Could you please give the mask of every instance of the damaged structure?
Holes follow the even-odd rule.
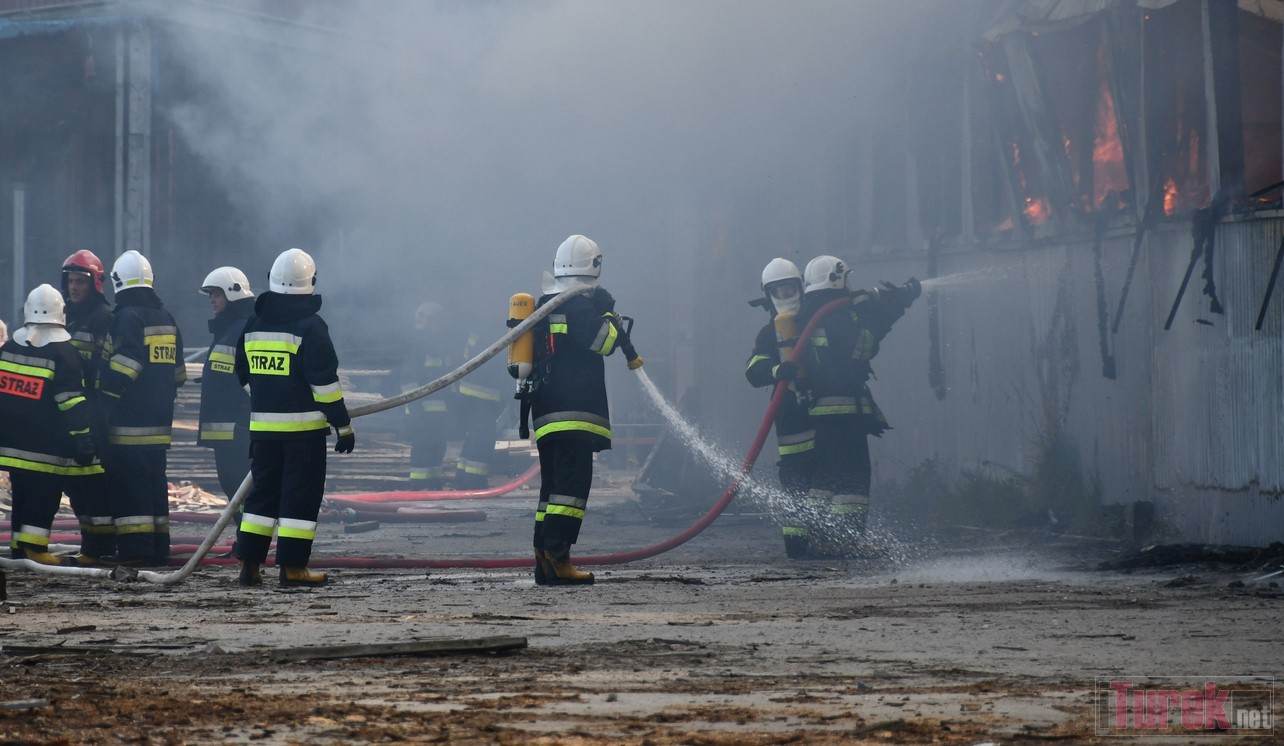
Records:
[[[873,444],[876,483],[904,482],[925,462],[953,475],[981,468],[1059,483],[1011,509],[1066,528],[1075,514],[1113,511],[1145,540],[1154,529],[1189,540],[1263,544],[1284,538],[1284,355],[1284,300],[1276,283],[1284,248],[1284,214],[1281,210],[1281,4],[1272,0],[1012,0],[938,6],[905,29],[900,76],[877,85],[866,121],[855,123],[851,151],[836,154],[818,207],[774,236],[737,234],[734,203],[710,244],[753,247],[754,263],[735,250],[710,252],[705,273],[727,272],[749,287],[752,269],[788,250],[799,263],[823,251],[853,259],[861,285],[913,275],[928,279],[925,308],[909,314],[880,357],[876,372],[896,374],[872,385],[895,429]],[[713,303],[699,311],[732,323]],[[724,394],[716,408],[733,412],[732,394]]]

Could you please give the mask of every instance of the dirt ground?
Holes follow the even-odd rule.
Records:
[[[1051,544],[1044,536],[893,546],[880,559],[849,563],[787,561],[771,524],[752,513],[721,518],[708,532],[673,552],[639,564],[598,569],[598,583],[590,588],[542,588],[518,571],[339,571],[331,588],[280,591],[271,575],[262,589],[240,589],[231,568],[208,568],[173,590],[9,574],[9,603],[0,608],[0,742],[68,743],[147,742],[337,743],[354,741],[496,743],[972,743],[1094,740],[1093,687],[1100,678],[1143,675],[1174,677],[1271,675],[1284,671],[1284,647],[1279,644],[1281,593],[1267,582],[1231,585],[1244,577],[1197,567],[1130,576],[1093,570],[1111,549],[1096,542]],[[338,524],[325,524],[317,550],[319,555],[496,556],[525,553],[533,498],[527,491],[509,498],[451,505],[487,511],[485,523],[385,526],[371,533],[345,535]],[[526,637],[528,648],[499,655],[462,655],[284,662],[272,652],[285,647],[490,636]],[[579,548],[583,552],[639,546],[675,532],[648,520],[621,479],[596,494]],[[178,534],[203,534],[204,526],[179,527]]]

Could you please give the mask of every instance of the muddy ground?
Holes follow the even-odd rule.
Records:
[[[626,743],[1027,742],[1094,738],[1093,685],[1103,677],[1279,674],[1284,671],[1284,648],[1279,642],[1282,595],[1268,582],[1231,586],[1245,576],[1200,567],[1126,576],[1092,569],[1115,549],[1101,542],[1051,542],[1044,536],[1009,536],[894,546],[879,559],[851,563],[787,561],[770,522],[748,512],[722,519],[692,543],[644,563],[599,569],[596,587],[568,589],[537,588],[527,573],[514,571],[337,571],[331,588],[279,591],[272,576],[262,589],[240,589],[231,568],[209,568],[174,590],[9,575],[10,602],[0,609],[0,741],[57,743],[146,742],[338,743],[351,741]],[[337,524],[325,524],[317,553],[496,556],[525,552],[533,498],[526,491],[510,498],[451,506],[486,511],[485,523],[385,526],[374,532],[346,536]],[[524,636],[529,647],[505,654],[286,662],[272,653],[287,647],[490,636]],[[621,478],[595,496],[580,548],[583,553],[645,544],[675,532],[648,519]],[[177,527],[177,534],[202,534],[204,526]]]

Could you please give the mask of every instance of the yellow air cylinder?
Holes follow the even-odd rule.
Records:
[[[781,312],[776,315],[774,319],[774,326],[776,335],[777,343],[782,346],[786,345],[792,347],[794,341],[798,335],[796,315],[791,312]]]
[[[508,355],[508,372],[516,379],[523,380],[530,376],[533,369],[534,349],[534,335],[529,330],[511,343]],[[510,299],[508,324],[511,329],[530,316],[535,307],[535,298],[529,293],[516,293]]]

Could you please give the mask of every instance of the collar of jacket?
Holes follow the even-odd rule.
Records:
[[[266,321],[280,323],[286,323],[295,321],[305,318],[318,312],[322,304],[322,297],[318,295],[287,295],[269,291],[261,294],[255,302],[254,310],[257,315]]]
[[[846,289],[827,288],[822,290],[816,290],[803,296],[800,314],[800,318],[810,318],[811,314],[821,307],[834,300],[851,296]]]
[[[100,307],[107,307],[108,303],[105,297],[96,292],[92,292],[89,299],[78,303],[74,303],[69,301],[66,304],[66,313],[69,320],[74,319],[78,319],[90,315]]]
[[[211,333],[217,335],[237,322],[242,321],[254,315],[256,299],[252,297],[229,302],[223,310],[208,321],[208,328]]]
[[[115,300],[117,307],[140,307],[163,308],[163,303],[153,288],[145,287],[135,287],[116,293]]]

